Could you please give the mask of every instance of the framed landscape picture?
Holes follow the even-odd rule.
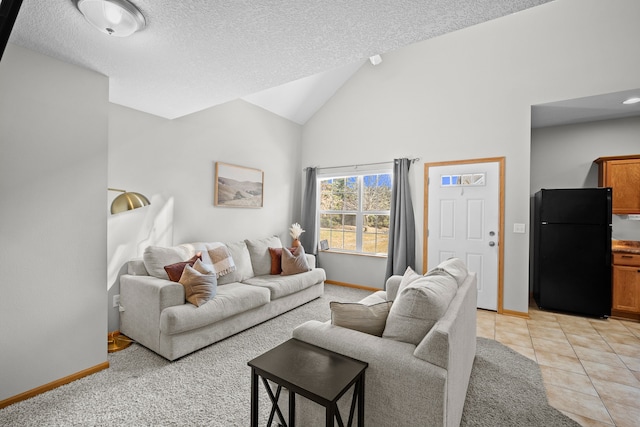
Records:
[[[264,175],[262,170],[224,163],[220,162],[215,163],[214,206],[231,207],[256,208],[263,208],[263,197]]]

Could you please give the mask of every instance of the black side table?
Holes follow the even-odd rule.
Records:
[[[358,427],[364,427],[364,392],[365,370],[368,364],[295,339],[291,339],[248,362],[251,369],[251,427],[258,427],[258,378],[261,377],[272,404],[268,425],[270,427],[276,413],[282,426],[295,427],[295,395],[299,394],[326,408],[326,426],[333,427],[336,418],[339,426],[344,426],[336,403],[350,387],[355,383],[348,423],[351,427],[357,403]],[[283,386],[289,391],[289,425],[285,422],[284,417],[278,405],[278,399]],[[275,395],[267,380],[278,384]]]

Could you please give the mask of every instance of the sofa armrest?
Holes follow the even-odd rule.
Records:
[[[127,266],[127,274],[132,275],[138,275],[147,276],[149,275],[144,264],[144,259],[141,257],[128,261]]]
[[[403,276],[399,275],[391,275],[387,280],[385,285],[385,289],[387,293],[387,301],[394,301],[395,299]]]
[[[365,425],[397,425],[397,419],[405,419],[405,425],[443,425],[442,419],[447,382],[447,371],[413,356],[415,345],[387,339],[317,321],[309,321],[294,329],[292,337],[300,340],[337,353],[369,363],[365,376],[365,396],[366,413]],[[341,399],[341,409],[345,399],[350,401],[350,393],[346,393],[347,398]],[[306,424],[313,425],[308,418]],[[304,407],[305,411],[315,409]]]
[[[318,267],[317,266],[316,261],[316,256],[312,254],[309,254],[305,253],[306,259],[309,266],[309,267],[314,268]]]
[[[150,276],[121,275],[120,280],[120,304],[123,310],[120,314],[120,329],[123,334],[139,342],[145,346],[157,352],[159,348],[160,318],[161,312],[167,307],[185,304],[185,298],[184,287],[178,283]]]

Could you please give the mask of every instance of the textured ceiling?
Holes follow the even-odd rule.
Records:
[[[549,2],[550,0],[196,0],[185,1],[165,0],[132,0],[148,20],[146,28],[127,38],[111,37],[97,31],[82,17],[72,0],[24,0],[10,42],[109,76],[111,102],[167,118],[175,118],[244,96],[269,110],[273,99],[283,100],[282,96],[299,99],[306,82],[329,95],[370,56],[383,53],[420,41]],[[301,124],[324,102],[321,95],[310,96],[310,105],[280,103],[273,109],[306,111],[292,119]],[[282,92],[265,90],[281,86]],[[305,78],[292,87],[286,84]]]

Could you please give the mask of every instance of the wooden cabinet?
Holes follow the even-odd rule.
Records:
[[[599,167],[598,184],[601,187],[612,187],[612,214],[635,214],[640,213],[640,155],[630,155],[628,156],[604,157],[596,159],[595,162]]]
[[[612,316],[623,317],[640,320],[640,254],[613,253],[613,273],[612,287],[613,291],[612,300]]]

